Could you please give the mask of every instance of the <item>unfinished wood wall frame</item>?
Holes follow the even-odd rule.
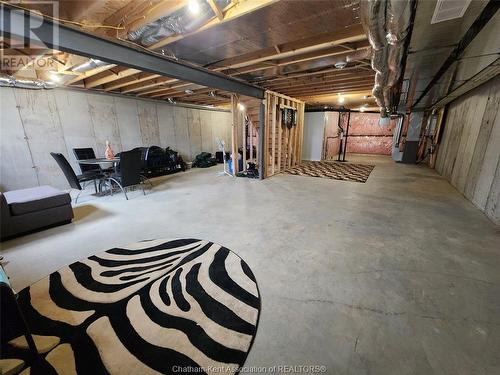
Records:
[[[244,96],[239,96],[235,94],[231,94],[231,110],[232,116],[231,139],[231,158],[233,165],[238,166],[233,169],[233,177],[239,172],[246,172],[247,166],[247,161],[258,164],[259,146],[259,129],[260,125],[259,116],[260,106],[261,100]],[[247,145],[250,151],[248,159],[246,152],[242,152],[243,168],[239,168],[238,159],[238,153],[239,147],[243,151],[247,149]]]
[[[259,125],[259,116],[260,100],[255,98],[241,97],[232,93],[231,98],[232,126],[231,131],[231,153],[232,165],[237,167],[231,169],[234,177],[238,172],[245,172],[247,168],[247,162],[253,162],[257,164],[259,152],[259,140],[258,135]],[[239,169],[238,156],[238,151],[240,147],[242,149],[243,168]],[[250,151],[248,160],[246,154],[243,150],[247,150],[247,145]]]
[[[304,116],[305,103],[294,98],[271,91],[266,91],[265,99],[265,136],[266,146],[264,150],[264,158],[265,162],[264,169],[264,177],[269,177],[299,164],[301,160],[303,138]],[[297,110],[297,125],[289,129],[282,126],[281,119],[281,110],[284,108],[291,108]]]
[[[266,91],[264,102],[264,133],[263,174],[265,178],[281,172],[300,163],[302,151],[305,102],[271,91]],[[246,155],[243,151],[243,171],[245,171],[247,161],[257,162],[259,153],[259,139],[260,119],[259,114],[261,101],[257,99],[237,96],[233,94],[231,107],[233,120],[232,133],[232,144],[231,151],[234,157],[232,165],[237,165],[236,158],[238,148],[246,149],[247,141],[250,148],[250,159],[246,160]],[[282,108],[291,108],[297,110],[297,125],[289,129],[281,125],[281,112]],[[233,168],[233,175],[239,172],[238,168]],[[245,125],[245,118],[248,118],[248,129]],[[240,103],[245,109],[239,107]],[[255,152],[252,150],[255,145]]]

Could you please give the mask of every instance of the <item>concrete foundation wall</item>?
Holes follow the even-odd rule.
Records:
[[[110,141],[115,152],[125,151],[135,147],[156,145],[163,147],[170,147],[180,153],[186,161],[193,160],[196,154],[205,151],[214,153],[217,149],[216,138],[222,138],[229,145],[231,130],[231,116],[229,112],[188,108],[150,101],[62,89],[48,90],[28,90],[1,87],[0,92],[0,136],[1,140],[0,155],[0,190],[5,191],[47,184],[56,187],[66,189],[68,185],[61,171],[49,153],[60,152],[66,156],[77,173],[81,172],[71,149],[78,147],[93,147],[97,156],[104,156],[105,140]]]
[[[449,105],[443,136],[439,146],[436,164],[436,170],[442,175],[495,223],[500,225],[500,115],[498,114],[500,105],[500,77],[497,77],[453,102]]]

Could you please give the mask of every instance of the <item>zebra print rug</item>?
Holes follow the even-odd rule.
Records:
[[[191,239],[152,240],[106,251],[70,265],[41,280],[20,292],[19,301],[33,334],[60,337],[61,343],[45,356],[44,360],[30,369],[31,374],[167,374],[184,373],[235,374],[244,363],[256,333],[260,309],[260,299],[255,277],[246,263],[234,253],[221,246],[207,241]]]
[[[366,164],[359,164],[340,162],[316,161],[304,161],[299,165],[286,170],[285,173],[296,175],[313,177],[317,177],[348,181],[360,182],[365,183],[375,166]]]

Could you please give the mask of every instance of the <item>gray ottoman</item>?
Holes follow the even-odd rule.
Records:
[[[1,225],[1,230],[0,235],[2,240],[6,239],[37,230],[71,222],[72,218],[74,217],[71,205],[71,198],[69,194],[49,186],[41,186],[37,187],[0,193]]]

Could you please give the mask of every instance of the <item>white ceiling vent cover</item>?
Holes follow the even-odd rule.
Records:
[[[468,7],[472,0],[438,0],[432,17],[431,24],[433,24],[462,17],[466,11]]]

